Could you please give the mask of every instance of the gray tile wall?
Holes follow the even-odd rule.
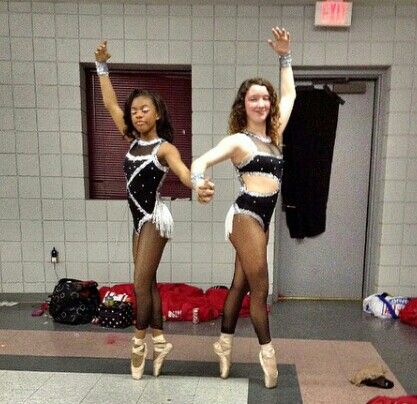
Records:
[[[193,154],[197,156],[218,142],[225,133],[228,111],[237,87],[244,78],[260,74],[278,84],[276,59],[265,42],[273,25],[283,25],[292,32],[294,64],[298,66],[388,66],[391,80],[384,96],[386,107],[383,133],[385,174],[381,177],[383,196],[378,207],[382,213],[379,259],[373,260],[377,272],[375,288],[395,294],[417,295],[417,54],[416,49],[417,1],[354,1],[352,27],[347,31],[315,29],[313,25],[314,6],[311,1],[288,1],[278,2],[258,1],[245,5],[225,4],[161,3],[153,4],[74,2],[2,1],[0,8],[0,292],[50,292],[58,277],[64,276],[96,279],[101,283],[129,282],[132,278],[130,251],[131,225],[126,203],[121,201],[97,201],[85,199],[83,113],[81,106],[79,62],[92,62],[95,45],[103,38],[108,39],[113,63],[192,64],[193,108]],[[238,187],[230,165],[223,164],[212,169],[218,192],[214,202],[206,207],[190,201],[174,201],[169,203],[176,222],[176,234],[164,253],[159,272],[160,281],[189,282],[203,287],[230,282],[233,264],[233,250],[223,237],[223,220]],[[54,269],[48,259],[53,245],[60,251],[60,262]],[[270,242],[269,259],[273,263],[273,246]],[[270,280],[272,285],[273,269],[270,264]]]

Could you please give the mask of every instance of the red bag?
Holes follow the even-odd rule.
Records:
[[[217,287],[212,287],[208,289],[205,293],[205,295],[208,300],[211,304],[219,313],[223,312],[224,303],[228,293],[228,288],[224,286],[215,286]]]
[[[183,283],[158,283],[157,286],[161,297],[167,293],[172,294],[178,294],[184,296],[200,296],[204,295],[203,289]]]
[[[136,316],[137,306],[135,290],[134,285],[133,283],[128,283],[124,284],[121,284],[115,285],[111,287],[104,286],[99,289],[99,291],[100,301],[103,302],[104,297],[108,291],[117,294],[127,294],[129,298],[129,303],[131,303],[133,310],[133,314],[135,318]]]
[[[217,286],[207,289],[205,294],[207,298],[212,305],[221,315],[223,312],[224,303],[228,293],[228,288],[224,286]],[[248,293],[243,300],[241,309],[239,313],[239,317],[246,317],[250,316],[250,296]]]
[[[399,317],[401,321],[415,327],[417,327],[417,298],[413,298],[415,299],[410,300],[405,306],[399,313]]]
[[[381,396],[376,396],[366,403],[368,404],[417,404],[417,394],[412,396],[391,397]]]
[[[182,283],[161,283],[157,285],[161,297],[162,305],[162,312],[164,320],[180,321],[184,321],[183,314],[183,306],[187,300],[193,297],[204,296],[203,290],[193,286]]]
[[[218,317],[220,313],[205,296],[203,290],[197,287],[181,283],[176,284],[168,283],[163,284],[158,284],[158,287],[162,302],[162,312],[165,320],[178,321],[192,321],[193,317],[193,308],[199,308],[199,321],[209,321]]]
[[[214,308],[205,296],[199,297],[192,297],[186,300],[182,307],[182,321],[193,321],[193,309],[198,307],[198,321],[203,322],[212,320],[220,316],[220,312]]]

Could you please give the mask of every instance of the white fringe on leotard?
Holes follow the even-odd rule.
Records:
[[[229,210],[226,216],[225,223],[225,237],[226,241],[228,241],[233,229],[233,223],[234,215],[237,214],[243,214],[248,215],[252,217],[257,221],[258,221],[262,228],[263,229],[265,228],[264,225],[263,221],[261,217],[255,213],[251,211],[246,209],[242,209],[235,203],[234,203]]]
[[[152,217],[152,221],[156,226],[159,231],[161,236],[165,238],[171,238],[173,233],[173,225],[174,225],[172,216],[167,206],[158,199],[157,198],[155,205]]]
[[[232,205],[229,210],[226,216],[225,221],[225,238],[227,242],[229,239],[230,234],[232,233],[233,227],[233,221],[234,215],[236,212],[235,207],[236,206]]]

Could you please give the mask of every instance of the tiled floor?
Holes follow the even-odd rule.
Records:
[[[27,403],[33,404],[56,403],[68,404],[81,403],[101,404],[126,403],[148,404],[173,403],[189,404],[206,402],[215,403],[242,403],[247,401],[248,393],[248,379],[229,379],[219,385],[218,380],[213,377],[199,377],[167,376],[156,379],[150,376],[145,376],[141,381],[135,381],[126,375],[91,373],[37,372],[23,371],[4,371],[0,376],[0,402]]]
[[[144,379],[136,382],[129,377],[129,349],[131,329],[110,331],[93,325],[66,326],[52,322],[48,317],[31,317],[32,305],[24,304],[9,308],[0,307],[0,403],[104,403],[108,402],[157,403],[289,403],[365,403],[376,395],[398,396],[417,392],[417,373],[414,366],[417,361],[417,330],[393,320],[380,320],[362,313],[360,302],[280,302],[272,307],[270,319],[274,345],[277,349],[280,375],[278,389],[268,390],[263,387],[262,372],[257,357],[259,347],[248,319],[240,319],[234,345],[231,377],[226,380],[218,379],[218,365],[210,347],[220,329],[220,320],[198,324],[169,322],[165,324],[166,335],[174,345],[174,350],[165,365],[163,374],[158,378],[151,377],[151,360],[146,366]],[[355,370],[369,363],[378,363],[386,365],[388,378],[394,381],[395,387],[391,390],[352,386],[348,380]]]

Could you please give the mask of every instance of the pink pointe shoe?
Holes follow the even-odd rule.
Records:
[[[171,343],[167,342],[162,342],[164,343],[155,343],[154,345],[153,360],[153,374],[156,378],[160,375],[162,366],[166,357],[171,351],[173,349],[173,345]]]
[[[228,378],[230,370],[231,362],[231,348],[232,348],[231,344],[224,341],[218,340],[213,345],[214,351],[219,358],[220,372],[220,377],[224,379]]]
[[[136,338],[132,337],[133,343],[131,358],[131,372],[132,378],[138,380],[142,378],[144,371],[145,363],[147,352],[147,347],[146,343],[142,342],[143,341]]]
[[[275,388],[277,385],[278,377],[278,373],[276,360],[275,351],[267,354],[262,352],[262,349],[259,354],[259,358],[264,374],[264,382],[266,388]]]

